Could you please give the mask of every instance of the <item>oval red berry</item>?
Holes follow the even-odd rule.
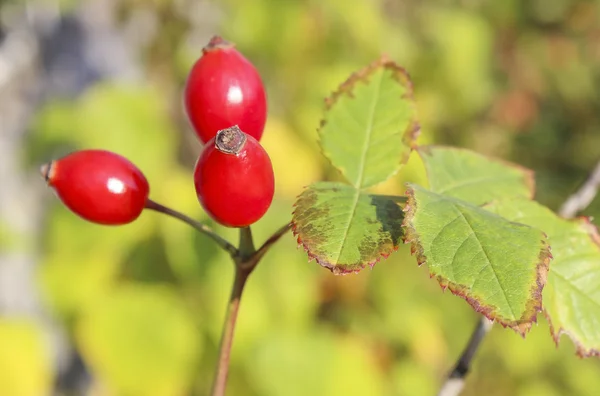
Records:
[[[130,223],[138,218],[145,206],[149,192],[149,185],[143,173],[127,159],[115,153],[103,150],[85,150],[75,152],[62,158],[51,162],[42,168],[42,172],[49,186],[53,188],[60,199],[69,209],[82,218],[95,223],[107,225],[118,225]]]
[[[263,133],[267,115],[267,104],[265,90],[259,74],[253,65],[230,43],[215,35],[203,50],[203,54],[190,71],[184,90],[184,103],[188,117],[197,134],[204,144],[214,137],[219,130],[238,125],[241,130],[259,140]]]
[[[207,213],[216,221],[223,225],[231,227],[244,227],[255,223],[266,213],[272,202],[274,193],[274,175],[272,166],[269,156],[259,142],[251,136],[244,134],[237,126],[221,131],[210,141],[205,146],[195,166],[194,175],[195,187],[199,201]]]

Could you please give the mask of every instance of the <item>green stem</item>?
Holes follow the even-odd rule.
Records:
[[[153,201],[148,198],[145,208],[151,210],[167,215],[182,221],[211,238],[234,258],[238,255],[238,250],[230,243],[218,235],[216,232],[206,225],[199,222],[179,212]]]
[[[250,227],[245,227],[240,229],[239,245],[238,249],[217,234],[209,227],[179,212],[148,199],[144,208],[170,216],[184,222],[197,230],[213,239],[216,243],[231,255],[235,265],[235,275],[230,298],[228,304],[219,349],[219,356],[211,396],[224,396],[227,382],[230,358],[234,334],[237,319],[242,295],[245,285],[250,274],[267,251],[292,225],[287,224],[274,233],[257,251],[255,247]]]
[[[239,247],[238,252],[239,250],[239,261],[240,263],[248,261],[255,253],[256,251],[253,240],[252,232],[250,227],[245,227],[240,229]]]
[[[237,250],[237,255],[233,256],[235,267],[235,276],[231,294],[228,305],[222,334],[219,349],[219,355],[211,396],[225,396],[230,358],[236,322],[242,295],[245,285],[249,276],[266,252],[292,225],[287,224],[272,235],[257,251],[255,247],[252,234],[250,227],[240,228],[239,247]]]
[[[245,270],[236,265],[235,270],[235,276],[231,294],[228,305],[219,348],[219,355],[211,396],[224,396],[226,388],[231,350],[236,322],[238,315],[240,303],[244,287],[248,278],[250,271]]]

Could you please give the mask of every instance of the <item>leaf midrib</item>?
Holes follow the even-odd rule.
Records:
[[[490,258],[487,252],[484,248],[476,231],[472,226],[458,205],[454,205],[460,215],[463,219],[466,224],[471,230],[481,250],[485,256],[489,266],[494,274],[496,280],[509,309],[514,320],[518,319],[515,314],[511,304],[508,299],[506,292]]]
[[[357,205],[360,195],[360,190],[363,186],[364,172],[365,164],[370,145],[370,143],[373,127],[375,112],[375,110],[379,101],[379,94],[381,90],[381,86],[383,79],[383,72],[380,73],[378,82],[376,85],[376,90],[374,93],[374,99],[369,110],[366,135],[364,141],[363,148],[359,164],[359,172],[356,183],[353,185],[356,189],[351,207],[350,214],[347,221],[343,236],[342,237],[340,247],[335,262],[336,266],[339,261],[347,241],[350,227],[355,216]]]
[[[363,188],[365,164],[367,156],[370,146],[375,114],[375,110],[379,101],[379,96],[383,79],[383,71],[379,75],[379,79],[376,85],[376,90],[374,93],[374,99],[370,108],[368,118],[366,135],[364,141],[363,148],[359,163],[359,173],[355,184],[355,188],[359,189]]]
[[[350,215],[347,222],[341,242],[340,248],[338,252],[336,257],[335,264],[337,265],[346,244],[348,237],[350,226],[355,215],[358,201],[360,196],[360,190],[355,189],[355,193],[351,207]]]

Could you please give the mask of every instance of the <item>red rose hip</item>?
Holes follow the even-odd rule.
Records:
[[[115,153],[103,150],[85,150],[75,152],[57,160],[52,161],[42,167],[41,171],[49,186],[53,188],[60,199],[69,209],[82,218],[95,223],[107,225],[120,225],[129,223],[138,218],[145,206],[149,192],[149,185],[143,173],[127,159]]]
[[[238,125],[241,130],[259,140],[263,133],[267,115],[267,106],[265,90],[259,74],[253,65],[239,52],[235,48],[233,44],[224,40],[218,36],[214,36],[210,41],[207,46],[203,48],[203,54],[195,63],[190,72],[184,90],[184,103],[188,117],[201,141],[205,143],[214,137],[219,130]]]
[[[215,138],[208,142],[204,148],[196,164],[194,174],[195,187],[199,201],[205,210],[214,220],[223,225],[231,227],[244,227],[254,223],[266,213],[271,204],[274,193],[274,175],[272,166],[269,156],[257,140],[241,131],[239,127],[235,126],[218,132]]]

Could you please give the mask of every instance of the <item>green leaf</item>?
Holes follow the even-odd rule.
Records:
[[[360,189],[370,187],[386,180],[395,174],[407,160],[418,135],[419,127],[416,121],[411,83],[406,71],[394,63],[382,58],[351,76],[327,101],[327,111],[319,132],[321,146],[324,154],[352,185]]]
[[[403,218],[403,213],[397,202],[390,198],[366,194],[350,186],[341,183],[321,182],[308,187],[298,198],[292,221],[293,231],[310,257],[336,274],[357,272],[368,265],[372,266],[382,258],[387,256],[397,249],[402,235],[401,223]]]
[[[188,394],[195,364],[200,348],[193,319],[173,290],[165,287],[128,285],[114,290],[108,296],[86,312],[77,326],[77,339],[84,358],[107,389],[107,394],[160,396]]]
[[[544,312],[550,323],[553,336],[557,344],[562,333],[569,336],[575,344],[579,356],[600,356],[600,275],[600,238],[595,227],[585,218],[570,220],[561,218],[547,208],[533,201],[519,199],[496,202],[485,207],[492,211],[513,220],[536,227],[546,232],[552,249],[553,261],[549,271],[547,283],[543,295]]]
[[[482,208],[454,198],[434,193],[416,185],[410,185],[408,192],[408,201],[405,211],[406,242],[412,243],[412,252],[417,254],[418,264],[427,263],[431,276],[435,276],[443,289],[448,288],[455,294],[465,299],[474,309],[487,317],[524,334],[530,327],[541,307],[541,292],[546,280],[550,254],[543,232],[531,227],[509,221]]]
[[[519,197],[533,198],[535,184],[534,186],[533,172],[517,165],[486,157],[470,150],[439,146],[424,146],[418,148],[418,152],[422,159],[425,166],[431,191],[460,199],[478,205],[497,199]]]

